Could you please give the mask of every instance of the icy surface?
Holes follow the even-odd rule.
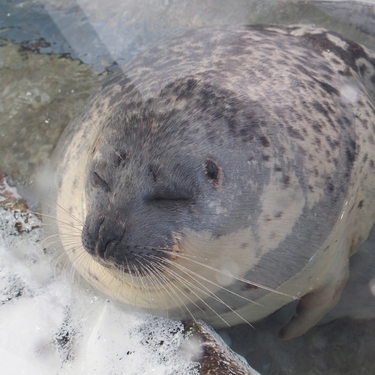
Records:
[[[0,208],[0,354],[1,372],[5,374],[49,374],[105,374],[109,375],[126,374],[139,375],[154,374],[197,374],[196,363],[190,362],[188,351],[184,351],[183,327],[180,323],[141,314],[127,312],[112,303],[97,296],[91,291],[70,282],[69,275],[55,270],[53,257],[44,253],[41,238],[41,224],[36,216],[16,211],[7,211]]]

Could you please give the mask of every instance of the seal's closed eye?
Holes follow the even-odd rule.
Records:
[[[167,191],[168,192],[157,194],[159,195],[152,196],[147,198],[148,202],[186,202],[191,200],[190,197],[184,196],[185,195],[180,195],[173,193],[171,193]]]

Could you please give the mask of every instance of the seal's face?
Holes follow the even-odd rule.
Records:
[[[265,158],[265,151],[270,149],[270,143],[259,129],[263,119],[258,115],[259,107],[246,106],[236,98],[235,93],[221,93],[219,89],[206,84],[198,77],[194,78],[188,77],[164,89],[158,97],[135,106],[138,110],[129,115],[121,105],[104,126],[111,127],[98,137],[92,148],[86,178],[87,214],[82,236],[83,247],[103,265],[134,276],[147,274],[153,266],[165,267],[183,251],[184,238],[189,233],[196,233],[196,242],[203,233],[209,233],[212,243],[224,236],[250,227],[252,219],[260,215],[260,194],[270,168],[257,169],[257,160]],[[263,180],[258,182],[253,194],[248,193],[252,185],[247,176],[263,173]],[[244,239],[232,244],[231,251],[235,251],[238,246],[248,247]],[[237,119],[233,122],[233,111],[237,112]],[[243,152],[244,144],[248,144],[248,152]],[[181,98],[178,92],[183,92],[185,97]]]

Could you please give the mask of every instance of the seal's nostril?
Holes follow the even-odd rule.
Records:
[[[102,254],[98,253],[98,255],[104,259],[108,259],[113,252],[115,248],[119,241],[115,239],[111,239],[113,240],[109,240],[102,248]]]
[[[100,231],[103,223],[104,223],[104,218],[95,219],[93,214],[86,218],[85,224],[82,230],[81,238],[83,247],[89,253],[94,255],[97,250],[97,243],[99,239],[100,235]]]

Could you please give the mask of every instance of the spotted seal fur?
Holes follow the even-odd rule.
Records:
[[[364,47],[323,29],[295,26],[250,26],[246,27],[219,27],[182,31],[156,44],[127,63],[92,96],[78,117],[68,126],[60,140],[54,155],[55,174],[51,200],[57,204],[45,206],[45,215],[55,217],[63,250],[78,275],[107,295],[123,303],[176,319],[201,318],[216,327],[254,321],[266,316],[296,298],[300,298],[298,313],[281,333],[285,339],[301,335],[335,305],[348,277],[348,259],[367,237],[375,219],[375,67],[374,55]]]

